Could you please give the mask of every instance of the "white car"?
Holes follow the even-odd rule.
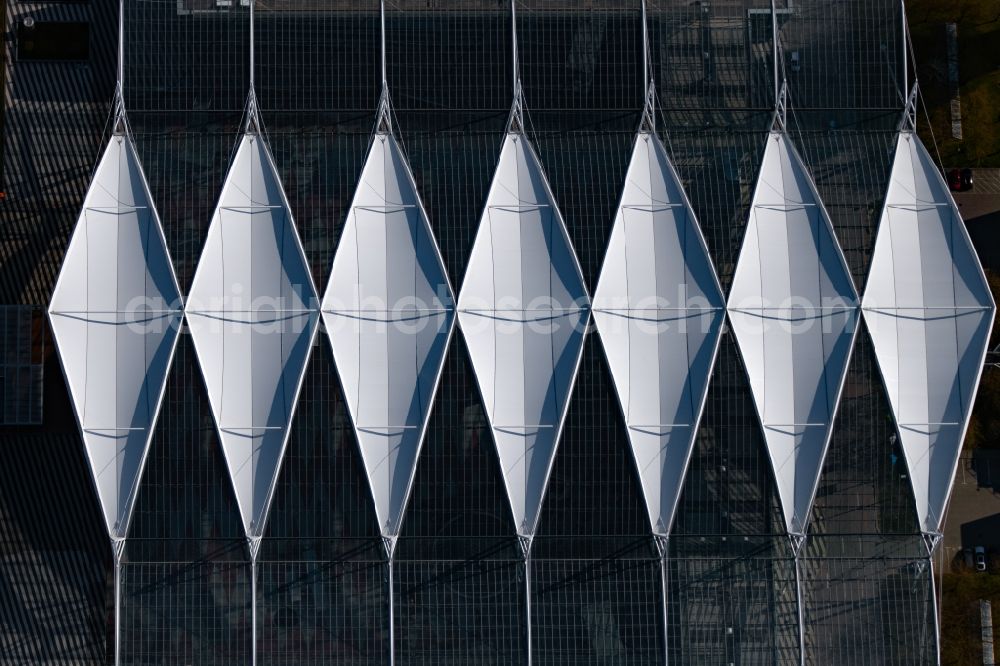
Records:
[[[987,572],[987,564],[985,548],[981,546],[976,546],[974,555],[975,563],[975,568],[977,572]]]
[[[801,56],[800,51],[796,50],[790,53],[790,68],[792,72],[797,73],[801,71]]]

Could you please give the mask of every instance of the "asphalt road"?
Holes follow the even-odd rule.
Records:
[[[1000,169],[977,169],[975,173],[973,191],[955,194],[955,199],[959,206],[973,242],[984,266],[1000,273]]]

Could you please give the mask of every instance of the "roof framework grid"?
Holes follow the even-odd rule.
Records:
[[[322,306],[323,317],[357,436],[383,538],[393,542],[398,537],[449,341],[454,325],[454,296],[425,211],[402,149],[390,131],[379,131],[373,139],[337,251]]]
[[[262,536],[299,391],[319,319],[316,307],[316,294],[306,260],[273,159],[262,136],[251,123],[242,136],[209,227],[206,241],[192,284],[186,310],[187,318],[247,536],[253,545]]]
[[[512,128],[519,126],[519,107],[515,105],[514,124],[506,135],[469,261],[458,305],[458,319],[464,334],[493,435],[517,532],[527,546],[533,537],[582,352],[590,305],[580,268],[561,215],[534,149],[523,132]]]
[[[805,535],[857,329],[858,298],[829,218],[803,162],[785,132],[773,131],[769,136],[727,307],[733,330],[743,358],[779,492],[788,533],[798,538]]]
[[[182,312],[181,299],[157,211],[123,116],[119,116],[119,130],[113,135],[96,168],[50,302],[49,316],[95,486],[110,537],[116,541],[125,539],[177,340]]]
[[[655,536],[668,537],[694,444],[725,317],[725,302],[696,219],[663,144],[655,134],[642,131],[637,135],[622,196],[608,244],[608,251],[594,297],[593,318],[602,339],[623,414],[652,529]]]
[[[940,535],[947,503],[982,369],[996,308],[981,266],[957,208],[941,174],[919,137],[912,131],[900,132],[863,303],[864,316],[893,412],[907,465],[921,531],[932,538]]]

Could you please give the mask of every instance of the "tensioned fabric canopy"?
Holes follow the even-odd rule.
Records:
[[[590,304],[579,266],[560,213],[534,150],[523,132],[511,131],[506,135],[475,240],[459,300],[458,315],[490,423],[518,536],[531,543],[581,356]]]
[[[728,302],[729,317],[749,377],[750,385],[778,488],[788,533],[797,537],[805,534],[856,332],[858,299],[828,216],[801,159],[785,132],[775,131],[769,135]]]
[[[408,165],[396,139],[389,131],[375,134],[336,254],[321,310],[359,444],[383,538],[393,539],[398,536],[454,321],[454,298],[434,237]]]
[[[653,533],[661,537],[669,534],[696,436],[725,316],[725,302],[693,211],[661,141],[654,133],[642,132],[637,135],[621,199],[608,244],[608,251],[594,297],[593,314],[607,357],[625,421]]]
[[[113,135],[96,169],[62,266],[49,308],[50,319],[107,528],[113,540],[125,538],[178,335],[181,317],[181,299],[157,212],[131,139],[125,131]]]
[[[286,444],[297,397],[318,322],[315,290],[286,197],[268,148],[260,135],[248,131],[241,139],[208,231],[205,246],[192,284],[186,310],[188,322],[247,536],[252,539],[262,536],[268,510]]]
[[[939,170],[915,132],[903,131],[898,139],[885,205],[882,214],[863,303],[864,314],[896,422],[914,496],[921,530],[926,534],[941,534],[943,518],[983,364],[995,311],[989,287],[958,210]]]

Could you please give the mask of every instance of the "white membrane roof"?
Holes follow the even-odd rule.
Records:
[[[330,279],[322,304],[323,317],[351,415],[383,537],[393,539],[398,536],[455,317],[453,294],[434,238],[409,167],[397,141],[390,133],[378,133],[373,140],[333,263]]]
[[[537,156],[524,134],[510,131],[506,136],[467,268],[459,303],[459,323],[465,336],[498,453],[517,533],[530,542],[533,537],[582,352],[590,304],[579,266],[561,216]]]
[[[316,294],[290,209],[269,150],[260,136],[249,132],[242,137],[214,213],[188,299],[187,318],[247,536],[252,539],[262,536],[289,432],[290,423],[318,321]]]
[[[730,321],[743,358],[774,474],[789,535],[805,534],[857,328],[857,296],[830,221],[803,162],[785,132],[772,132],[768,138],[741,253],[736,268],[728,303]]]
[[[113,135],[98,165],[86,197],[50,302],[50,319],[104,518],[112,540],[125,538],[178,335],[182,304],[156,208],[132,142],[128,134]]]
[[[601,337],[625,420],[653,534],[668,536],[694,444],[725,317],[725,303],[696,218],[663,145],[654,134],[642,132],[637,136],[602,271],[594,296],[593,317]]]
[[[948,188],[920,139],[912,132],[902,132],[899,137],[863,303],[864,315],[896,421],[914,495],[921,529],[926,534],[939,534],[984,360],[995,307],[980,264]]]

